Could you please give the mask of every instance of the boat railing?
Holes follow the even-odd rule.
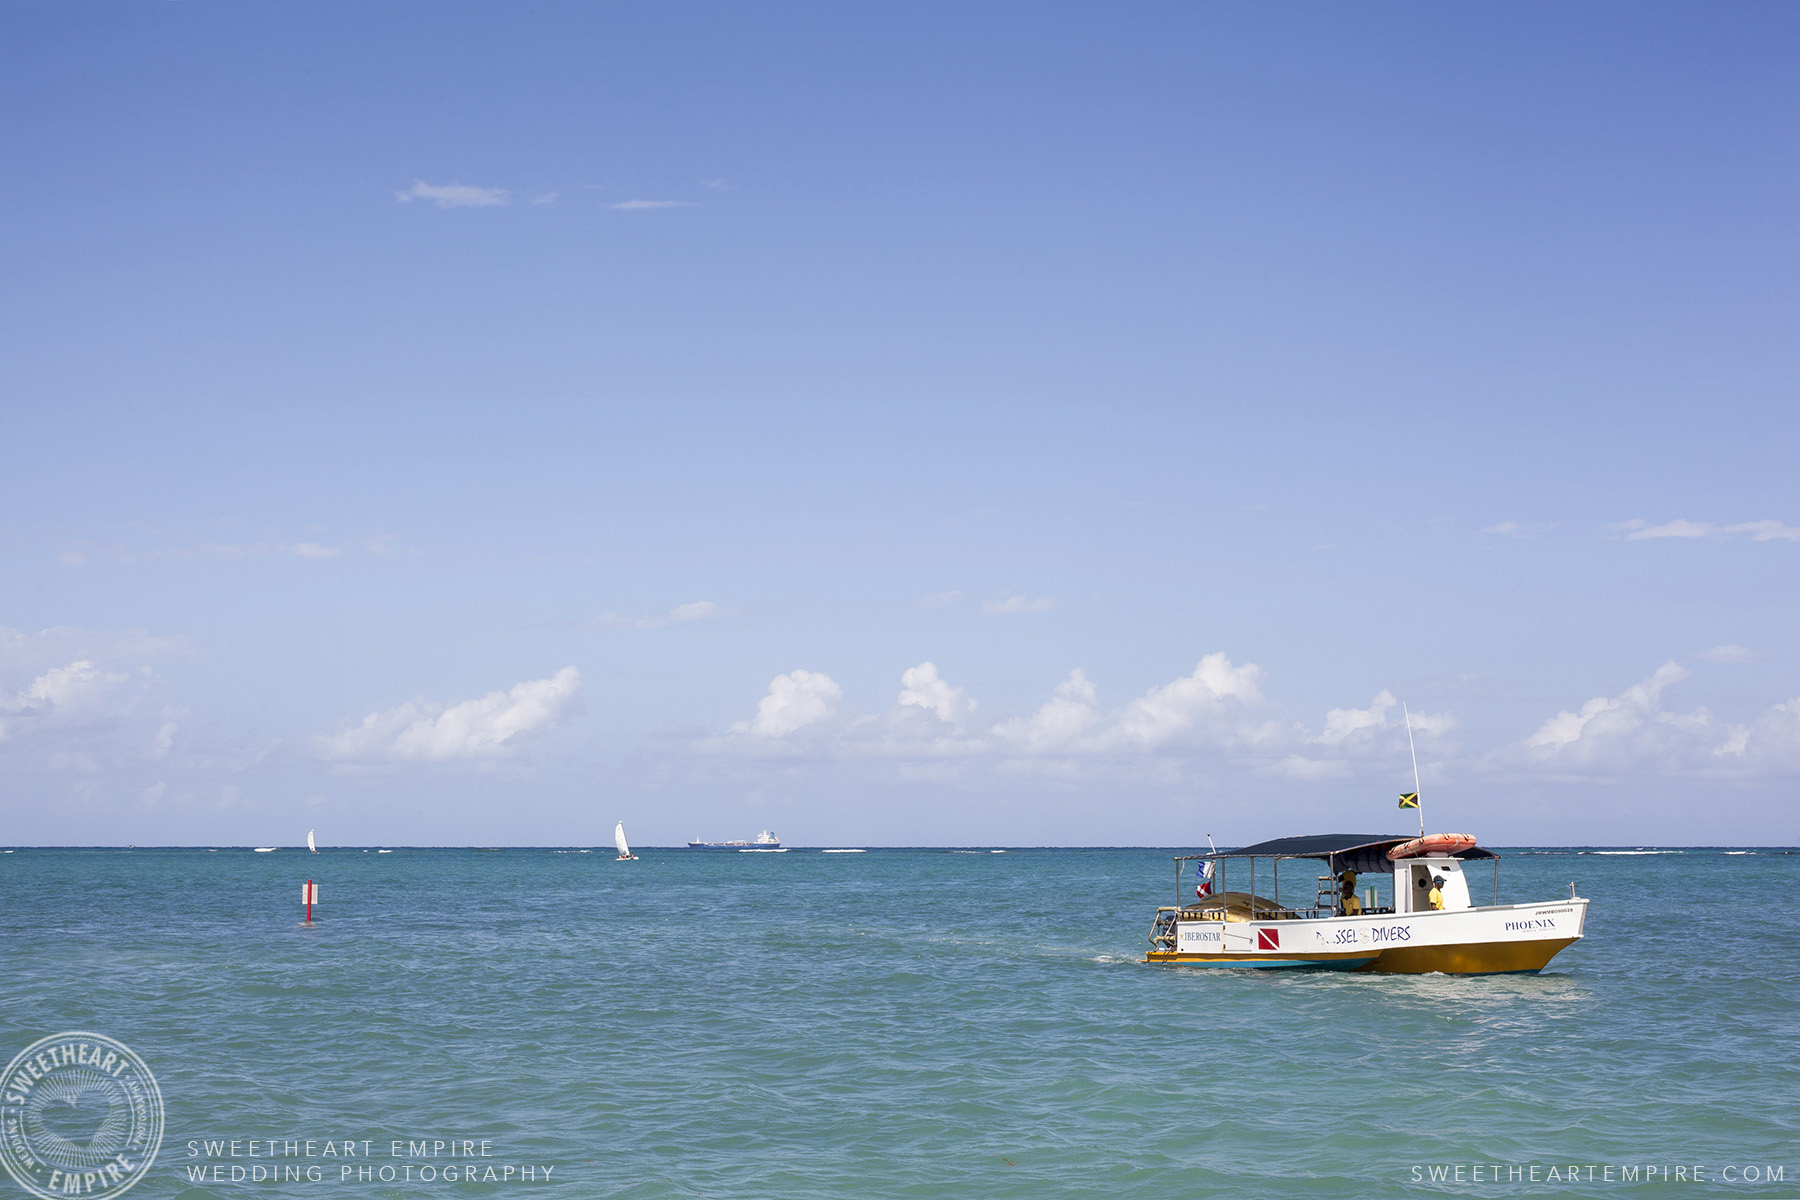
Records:
[[[1201,903],[1182,906],[1162,906],[1158,908],[1149,941],[1155,947],[1171,951],[1176,948],[1177,924],[1183,921],[1220,921],[1231,920],[1226,907]],[[1269,922],[1325,919],[1350,915],[1374,916],[1395,914],[1396,909],[1387,906],[1364,907],[1359,914],[1345,914],[1333,906],[1318,906],[1307,908],[1259,907],[1252,916],[1238,916],[1238,922]]]

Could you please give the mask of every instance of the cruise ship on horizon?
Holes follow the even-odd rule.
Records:
[[[692,849],[761,852],[776,852],[784,850],[778,837],[766,828],[752,841],[740,840],[717,841],[709,842],[696,839],[689,842],[688,847]]]

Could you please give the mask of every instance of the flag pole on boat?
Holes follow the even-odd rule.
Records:
[[[1403,701],[1403,714],[1405,718],[1409,742],[1409,747],[1415,778],[1415,790],[1408,796],[1402,796],[1398,805],[1403,808],[1410,807],[1418,810],[1420,825],[1420,836],[1424,836],[1424,825],[1420,793],[1421,789],[1416,754],[1416,748],[1410,724],[1410,713]]]

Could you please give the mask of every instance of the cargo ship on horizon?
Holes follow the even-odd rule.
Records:
[[[750,852],[781,852],[785,851],[776,835],[765,828],[753,841],[735,840],[706,842],[696,839],[686,843],[690,849]]]

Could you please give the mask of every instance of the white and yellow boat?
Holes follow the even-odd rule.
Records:
[[[1540,971],[1554,955],[1583,936],[1588,901],[1571,893],[1569,899],[1519,904],[1498,904],[1498,856],[1463,835],[1433,835],[1417,838],[1387,835],[1328,834],[1277,839],[1244,848],[1176,858],[1176,905],[1158,908],[1146,962],[1212,967],[1322,969],[1404,973],[1478,974]],[[1305,908],[1281,903],[1279,867],[1295,860],[1325,863],[1329,873],[1307,880],[1317,887]],[[1493,863],[1493,904],[1476,904],[1468,868],[1484,860]],[[1191,862],[1202,862],[1200,894],[1183,904],[1183,868]],[[1227,863],[1243,878],[1244,891],[1222,890]],[[1270,897],[1257,896],[1257,862],[1261,861]],[[1391,889],[1366,885],[1391,878]]]

